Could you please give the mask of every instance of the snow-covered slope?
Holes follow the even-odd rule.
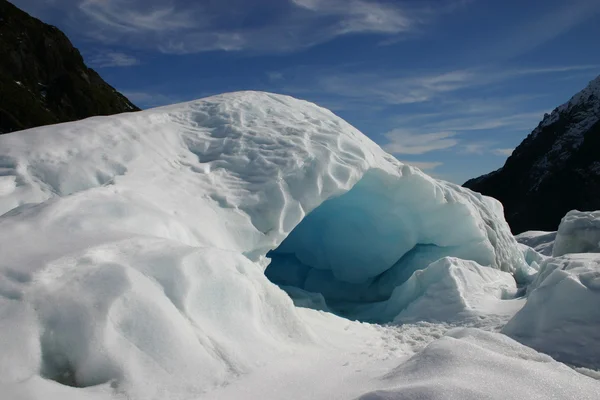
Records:
[[[597,150],[600,145],[600,75],[565,103],[558,107],[550,114],[546,114],[540,123],[514,151],[502,168],[489,174],[470,180],[463,185],[467,187],[500,200],[505,208],[507,220],[515,233],[533,230],[555,231],[563,215],[572,209],[587,210],[600,209],[600,154]]]
[[[530,268],[502,216],[500,203],[452,184],[435,180],[393,158],[351,126],[326,109],[290,97],[244,91],[133,114],[96,118],[0,136],[0,338],[0,385],[13,398],[121,398],[134,399],[195,398],[211,395],[220,386],[234,387],[237,381],[252,384],[255,371],[273,370],[273,382],[292,382],[287,373],[293,365],[315,366],[322,377],[334,369],[336,379],[319,381],[320,398],[332,398],[333,382],[355,381],[344,394],[355,397],[380,385],[370,378],[394,367],[449,328],[445,323],[399,329],[348,321],[329,313],[295,307],[290,297],[267,279],[287,285],[292,295],[300,293],[305,304],[325,305],[340,315],[361,315],[364,320],[375,320],[383,307],[390,311],[384,320],[396,318],[403,310],[436,309],[453,296],[452,313],[471,317],[513,294],[515,287],[508,273],[524,276]],[[517,310],[511,304],[490,323],[490,330]],[[596,382],[590,379],[587,385],[570,388],[583,399]],[[365,372],[353,373],[340,367],[342,361],[364,366]],[[282,398],[267,390],[271,382],[264,382],[267,389],[255,398]],[[299,358],[304,361],[291,363],[276,361]]]

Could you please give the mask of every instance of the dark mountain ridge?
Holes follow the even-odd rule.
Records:
[[[515,234],[530,230],[556,230],[561,219],[568,211],[575,209],[586,211],[600,209],[600,75],[567,102],[546,115],[540,123],[514,151],[501,169],[468,181],[463,186],[500,200],[504,206],[506,219]]]
[[[75,120],[98,115],[107,115],[129,111],[140,110],[126,98],[105,82],[96,72],[85,65],[82,56],[65,35],[56,27],[46,24],[24,12],[5,0],[0,1],[0,134],[44,125]]]

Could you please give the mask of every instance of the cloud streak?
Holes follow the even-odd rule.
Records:
[[[407,34],[434,20],[436,16],[452,11],[465,0],[423,0],[418,3],[383,0],[257,0],[250,2],[246,0],[193,1],[185,0],[63,0],[59,2],[44,2],[42,6],[35,2],[29,7],[37,9],[60,9],[63,16],[75,30],[98,42],[109,44],[118,43],[141,49],[155,49],[165,53],[185,54],[219,50],[224,51],[247,51],[265,53],[281,53],[299,51],[346,35],[369,34],[392,38]],[[31,0],[19,0],[28,4]]]
[[[512,27],[501,40],[480,52],[480,56],[486,58],[491,57],[497,59],[511,59],[534,49],[567,32],[574,27],[600,14],[600,3],[596,0],[571,0],[558,7],[538,8],[539,14],[533,19],[528,19],[522,26]]]
[[[399,154],[418,155],[427,153],[433,151],[447,149],[456,146],[459,142],[453,137],[457,134],[453,132],[418,133],[402,129],[395,129],[386,133],[385,136],[389,142],[382,147],[387,151],[394,154]]]
[[[120,67],[128,67],[140,64],[140,61],[136,58],[130,55],[118,52],[108,52],[106,53],[100,53],[93,56],[89,59],[90,65],[95,68]]]
[[[420,161],[407,161],[401,160],[402,163],[414,166],[422,170],[426,171],[430,171],[444,164],[442,162]]]
[[[469,89],[492,85],[529,76],[580,71],[589,71],[600,68],[598,65],[569,65],[561,66],[537,68],[503,69],[476,68],[420,74],[399,72],[394,74],[384,73],[338,72],[327,73],[320,76],[314,86],[323,93],[351,98],[359,98],[367,102],[377,102],[392,105],[396,105],[422,103],[442,98],[446,98],[451,94]],[[304,86],[301,90],[306,90]]]

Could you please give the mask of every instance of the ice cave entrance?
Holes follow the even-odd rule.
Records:
[[[344,317],[372,322],[378,318],[364,317],[366,308],[389,299],[394,289],[406,281],[414,272],[445,256],[455,256],[485,263],[486,254],[478,255],[476,244],[482,240],[472,232],[480,232],[465,215],[464,205],[436,200],[431,188],[422,176],[415,175],[399,178],[378,170],[371,170],[349,191],[340,196],[327,200],[305,217],[279,246],[266,255],[272,260],[265,273],[268,278],[287,292],[298,306],[329,310]]]

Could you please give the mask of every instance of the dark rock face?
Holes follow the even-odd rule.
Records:
[[[533,132],[516,148],[503,167],[489,174],[467,181],[463,186],[500,200],[504,206],[506,219],[515,234],[530,230],[556,230],[562,217],[572,209],[587,211],[600,209],[600,75],[568,102],[554,110],[550,115],[546,114],[543,120]]]
[[[42,125],[75,120],[97,115],[106,115],[139,110],[135,105],[109,85],[93,70],[86,67],[79,52],[61,31],[30,16],[5,0],[0,0],[0,134]]]

